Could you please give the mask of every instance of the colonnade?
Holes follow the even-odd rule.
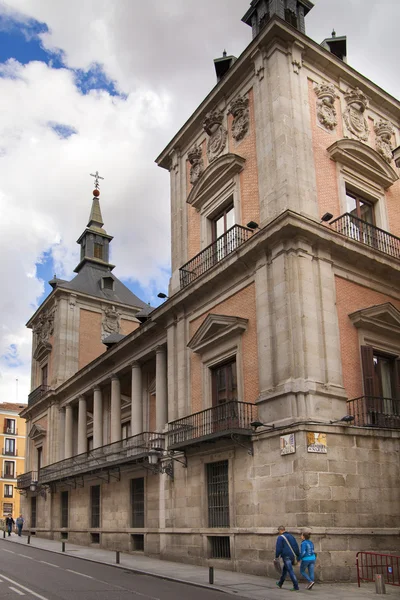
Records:
[[[103,426],[104,410],[102,389],[97,385],[93,390],[93,449],[100,447],[108,443],[113,443],[121,440],[122,436],[121,423],[121,387],[120,378],[117,373],[111,376],[111,407],[110,440],[103,440]],[[158,346],[156,350],[156,431],[161,433],[168,421],[167,367],[167,346]],[[143,433],[143,397],[142,368],[139,362],[133,362],[131,366],[131,436]],[[77,443],[77,455],[87,451],[87,399],[81,394],[78,398],[78,420]],[[64,458],[71,458],[74,453],[74,423],[73,412],[76,404],[70,402],[65,409],[65,431]]]

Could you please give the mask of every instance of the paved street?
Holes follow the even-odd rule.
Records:
[[[208,586],[208,568],[194,565],[165,561],[138,554],[120,554],[120,565],[115,565],[116,552],[65,543],[65,553],[61,553],[61,542],[33,536],[29,546],[26,537],[19,537],[14,534],[9,538],[0,538],[0,598],[15,599],[24,594],[28,600],[36,598],[43,600],[123,600],[137,596],[137,600],[172,600],[189,596],[191,600],[226,600],[231,593],[237,598],[251,598],[255,600],[283,600],[294,596],[290,591],[291,584],[287,582],[282,590],[276,588],[274,580],[246,574],[215,569],[214,586]],[[302,597],[309,594],[315,600],[364,600],[376,598],[374,585],[363,583],[361,589],[355,584],[316,584],[312,591],[305,590],[305,584],[301,582],[301,591],[296,595]],[[386,586],[388,597],[400,598],[400,587]]]

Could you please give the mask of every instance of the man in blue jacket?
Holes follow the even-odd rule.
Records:
[[[283,563],[282,573],[280,579],[276,584],[281,589],[288,573],[293,583],[293,591],[299,591],[299,585],[292,566],[299,560],[299,553],[300,555],[298,544],[295,538],[290,533],[286,533],[286,530],[284,526],[278,526],[278,535],[276,543],[276,558],[282,557]]]

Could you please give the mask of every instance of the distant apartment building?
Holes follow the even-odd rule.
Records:
[[[154,311],[131,293],[113,274],[108,252],[111,237],[104,229],[96,187],[88,225],[80,237],[81,257],[72,281],[52,279],[52,291],[27,323],[33,331],[32,388],[25,411],[29,439],[25,473],[18,479],[30,527],[39,535],[205,565],[260,574],[271,568],[277,527],[281,523],[297,535],[305,528],[311,528],[320,563],[318,577],[324,580],[350,580],[353,576],[356,550],[398,551],[400,486],[400,103],[346,62],[346,38],[333,36],[319,45],[305,35],[305,17],[314,5],[308,0],[253,0],[243,19],[252,28],[253,38],[239,58],[224,56],[215,62],[218,82],[156,160],[171,177],[171,277],[167,300]]]
[[[17,476],[22,474],[24,470],[26,435],[26,421],[19,416],[20,412],[28,406],[26,404],[8,403],[0,403],[0,437],[1,459],[0,497],[1,507],[1,518],[5,518],[10,512],[15,518],[20,512],[20,494],[17,489]]]

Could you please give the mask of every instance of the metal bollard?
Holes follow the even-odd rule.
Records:
[[[65,550],[65,543],[66,542],[62,541],[62,551],[64,554]]]
[[[120,564],[120,551],[116,551],[116,564]]]
[[[3,534],[3,538],[7,537],[6,536],[6,532],[4,529]]]
[[[385,583],[382,575],[380,574],[376,574],[375,577],[375,585],[376,593],[379,594],[386,594],[386,592]]]
[[[212,567],[209,567],[209,584],[212,585],[214,584],[214,567],[210,566]]]
[[[27,544],[30,544],[31,535],[29,534],[28,533],[27,540]]]

